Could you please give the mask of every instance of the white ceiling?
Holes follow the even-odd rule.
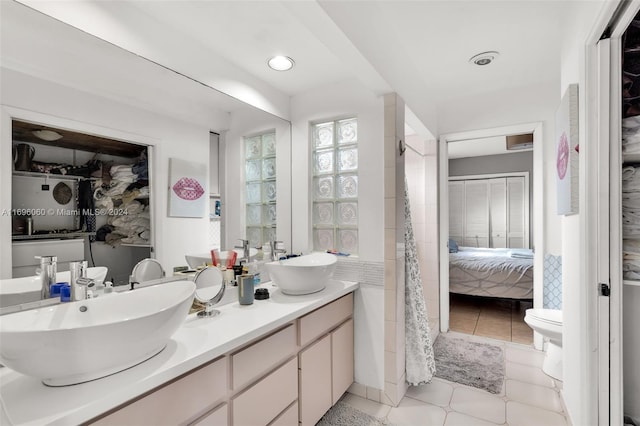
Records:
[[[103,15],[101,22],[108,22],[114,44],[126,36],[129,50],[136,52],[158,52],[158,58],[193,57],[174,64],[182,73],[212,84],[222,84],[213,74],[222,61],[230,64],[225,70],[237,69],[238,78],[251,76],[290,97],[328,83],[356,76],[375,93],[397,91],[423,123],[434,123],[438,102],[475,95],[547,82],[558,86],[562,40],[569,35],[566,25],[580,8],[600,7],[601,0],[578,1],[574,0],[515,0],[487,1],[483,0],[361,1],[159,1],[125,0],[116,2],[39,0],[21,0],[26,4],[52,14],[58,8],[73,9],[77,16],[89,4],[93,5],[92,16],[85,19],[84,31],[93,32],[108,40],[110,36],[95,24],[98,12]],[[267,59],[276,53],[291,56],[297,63],[291,72],[275,72],[266,66]],[[472,66],[467,60],[473,55],[486,50],[497,50],[502,54],[495,63],[485,67]]]

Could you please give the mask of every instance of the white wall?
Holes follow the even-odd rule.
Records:
[[[545,207],[544,228],[544,253],[557,255],[561,254],[561,220],[556,214],[556,207],[555,168],[550,166],[555,165],[555,114],[560,98],[558,91],[559,82],[553,81],[548,83],[516,88],[493,93],[489,96],[476,96],[459,99],[450,100],[442,104],[439,115],[439,129],[442,134],[499,127],[523,123],[542,122],[543,130],[543,151],[545,170],[541,171],[544,175],[544,203]]]
[[[383,212],[384,165],[383,161],[384,107],[382,98],[378,98],[355,79],[331,84],[291,98],[292,123],[292,216],[293,251],[309,252],[314,245],[311,237],[310,164],[310,122],[353,116],[358,117],[359,173],[359,258],[364,261],[383,262],[384,217]],[[384,332],[384,320],[383,287],[362,283],[361,289],[355,294],[355,325],[356,343],[355,378],[358,383],[378,389],[384,389]]]
[[[151,161],[152,194],[154,206],[155,256],[169,272],[175,266],[185,264],[184,253],[193,251],[193,247],[206,247],[207,237],[208,216],[201,218],[167,218],[168,174],[169,157],[198,162],[207,162],[209,157],[209,129],[228,128],[228,122],[219,121],[197,125],[176,120],[170,117],[131,107],[123,103],[86,93],[79,88],[71,88],[2,68],[0,84],[1,92],[0,102],[5,107],[2,117],[2,137],[0,143],[0,159],[1,163],[0,186],[2,190],[0,197],[2,208],[10,208],[11,166],[11,139],[10,110],[17,118],[40,117],[40,121],[59,127],[74,128],[81,131],[97,133],[110,137],[152,144],[154,149]],[[1,217],[0,256],[2,260],[1,276],[6,277],[10,267],[10,217]]]
[[[223,244],[223,249],[231,248],[240,244],[238,239],[246,239],[245,186],[244,136],[250,136],[272,130],[276,132],[276,140],[277,224],[277,239],[284,242],[287,250],[291,249],[291,184],[290,163],[291,128],[289,122],[254,108],[247,107],[231,113],[230,128],[222,137],[223,179],[222,190],[222,211],[225,233]]]

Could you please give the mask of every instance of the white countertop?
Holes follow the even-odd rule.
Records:
[[[22,375],[5,367],[0,369],[0,400],[2,407],[0,414],[0,425],[61,425],[78,424],[89,420],[156,387],[281,326],[358,288],[358,283],[332,280],[322,292],[301,296],[286,296],[269,283],[261,285],[270,289],[271,299],[257,300],[252,305],[242,306],[235,302],[218,308],[221,314],[212,318],[201,319],[192,314],[172,337],[164,350],[149,360],[129,369],[101,379],[77,385],[53,388],[44,385],[37,379]],[[65,360],[51,360],[51,362],[65,362]]]

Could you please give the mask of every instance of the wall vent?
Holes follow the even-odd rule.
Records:
[[[506,149],[511,151],[516,150],[520,150],[529,149],[533,148],[533,136],[532,132],[527,134],[523,134],[506,136]]]

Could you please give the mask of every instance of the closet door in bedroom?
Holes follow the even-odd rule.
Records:
[[[465,212],[463,245],[471,247],[489,247],[489,186],[487,180],[470,180],[465,182],[465,196],[466,204]]]
[[[507,181],[505,178],[489,179],[489,200],[490,234],[491,238],[489,247],[498,248],[503,248],[507,247],[507,211],[506,207],[507,197]]]
[[[507,207],[506,211],[507,217],[507,243],[506,247],[513,248],[524,248],[528,247],[525,231],[528,224],[526,220],[527,215],[525,201],[525,181],[523,177],[510,177],[506,178],[507,194]]]
[[[460,244],[463,240],[465,215],[465,181],[455,181],[453,182],[449,182],[449,208],[450,212],[449,217],[449,238]]]

